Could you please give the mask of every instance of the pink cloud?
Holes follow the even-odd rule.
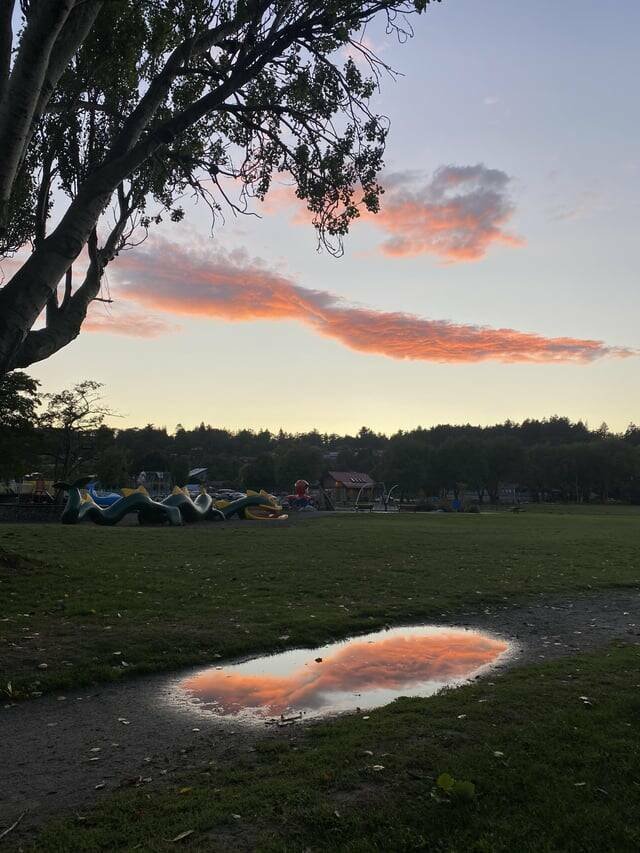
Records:
[[[510,177],[502,171],[479,164],[474,166],[444,166],[437,170],[430,181],[421,180],[419,175],[408,172],[389,174],[384,179],[385,191],[380,212],[376,216],[368,215],[366,219],[387,234],[381,246],[383,253],[392,256],[406,256],[424,254],[433,254],[449,262],[472,261],[483,258],[493,243],[520,247],[525,241],[503,229],[515,210],[509,195]]]
[[[227,670],[208,670],[185,679],[181,685],[182,689],[205,704],[212,702],[219,712],[236,714],[247,708],[262,708],[267,715],[281,714],[292,708],[314,709],[321,706],[331,694],[358,693],[381,689],[399,690],[432,681],[438,683],[464,678],[480,668],[496,660],[508,647],[506,642],[470,632],[450,630],[441,634],[421,636],[393,636],[371,643],[354,641],[321,659],[282,675],[269,674],[263,675]]]
[[[177,330],[179,326],[168,322],[162,318],[153,316],[120,303],[118,303],[106,310],[94,303],[83,325],[83,331],[98,332],[149,339],[159,337]]]
[[[521,247],[525,243],[522,238],[507,231],[505,227],[516,210],[510,196],[511,178],[503,171],[477,164],[473,166],[441,166],[429,180],[422,171],[410,170],[382,175],[381,182],[385,190],[381,200],[381,210],[375,215],[361,208],[360,220],[368,223],[384,234],[380,249],[388,257],[415,256],[425,254],[436,256],[449,263],[476,261],[484,257],[493,244]],[[264,209],[271,211],[289,207],[293,208],[292,222],[296,224],[308,223],[311,215],[297,197],[292,186],[275,185],[267,197]]]
[[[228,253],[209,251],[203,247],[186,248],[156,239],[153,246],[146,244],[134,253],[122,256],[114,270],[121,284],[120,296],[146,308],[180,315],[235,321],[262,320],[291,320],[303,323],[316,333],[339,342],[355,351],[383,355],[391,358],[453,363],[487,361],[543,363],[554,362],[585,363],[604,356],[624,357],[636,354],[630,349],[606,346],[602,341],[569,337],[550,338],[536,333],[429,319],[402,312],[384,312],[351,305],[330,292],[303,288],[241,252]]]

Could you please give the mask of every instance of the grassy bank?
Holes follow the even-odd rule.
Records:
[[[580,512],[472,515],[340,516],[282,524],[201,525],[176,529],[75,527],[23,525],[0,526],[0,690],[17,697],[191,663],[292,646],[316,644],[357,631],[439,617],[440,613],[524,600],[538,594],[640,584],[640,541],[637,512],[592,512],[587,509]]]
[[[174,850],[179,844],[190,850],[323,851],[436,851],[494,853],[538,851],[636,851],[640,846],[640,736],[640,649],[636,646],[617,646],[600,653],[522,669],[428,699],[402,699],[363,718],[358,715],[284,734],[225,764],[207,762],[160,785],[125,790],[107,799],[96,811],[55,824],[40,835],[35,849],[42,851]],[[447,794],[443,772],[462,783]]]

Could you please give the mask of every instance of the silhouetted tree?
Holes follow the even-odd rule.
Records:
[[[373,212],[379,208],[379,173],[389,123],[371,111],[370,101],[385,67],[362,39],[363,29],[378,16],[403,39],[412,33],[407,15],[424,11],[430,0],[125,0],[43,0],[19,3],[4,0],[0,9],[0,257],[30,243],[34,250],[0,292],[0,373],[47,358],[78,336],[90,302],[98,296],[106,265],[164,215],[177,222],[184,216],[177,200],[191,189],[217,215],[234,181],[240,189],[231,205],[244,212],[249,196],[265,197],[274,172],[290,174],[298,197],[306,201],[321,241],[337,252],[343,235],[361,207]],[[74,289],[71,266],[86,247],[89,263],[81,284]],[[364,59],[372,77],[364,76],[347,49]],[[55,224],[48,234],[49,216],[55,198],[57,209]],[[21,15],[13,51],[13,14]],[[44,328],[32,328],[43,311],[46,315]]]
[[[41,423],[47,428],[52,439],[52,452],[54,460],[54,478],[67,481],[79,473],[81,467],[87,469],[95,457],[95,446],[93,439],[95,432],[103,423],[106,416],[114,414],[110,408],[102,404],[101,383],[90,380],[85,380],[70,388],[56,394],[43,395],[48,401],[47,408],[42,416]]]
[[[39,382],[23,372],[15,371],[0,377],[0,478],[8,479],[28,473],[30,467],[29,458],[35,455],[36,427],[38,420],[36,411],[40,401],[38,390]]]
[[[129,485],[131,460],[129,452],[113,445],[100,451],[97,456],[97,462],[95,466],[95,473],[103,488],[108,489],[117,489]]]
[[[241,483],[244,488],[272,490],[275,488],[276,480],[276,472],[273,454],[268,453],[262,453],[254,460],[243,465],[240,473],[241,479]]]
[[[276,471],[278,487],[287,490],[292,490],[296,479],[304,479],[310,482],[317,481],[321,476],[324,462],[322,452],[318,447],[301,443],[299,443],[285,449],[283,453],[276,456]]]

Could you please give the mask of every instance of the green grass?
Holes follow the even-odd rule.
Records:
[[[338,516],[286,525],[253,523],[169,528],[24,525],[0,526],[0,690],[14,698],[193,663],[294,646],[319,644],[354,632],[427,619],[467,608],[522,601],[539,593],[555,593],[640,584],[640,541],[637,513],[625,511],[602,513],[586,508],[580,512],[473,515]]]
[[[634,509],[586,508],[459,516],[341,516],[286,525],[204,525],[181,529],[0,526],[0,688],[15,697],[191,663],[269,650],[292,646],[315,644],[389,623],[402,624],[534,597],[640,584],[639,514]],[[205,751],[181,774],[110,795],[81,821],[71,815],[42,829],[32,849],[60,853],[74,851],[255,850],[270,853],[313,851],[436,851],[440,853],[530,853],[634,851],[640,848],[640,646],[619,644],[593,654],[517,669],[428,699],[402,699],[378,711],[277,733],[214,760]],[[442,772],[475,785],[474,798],[448,796],[436,784]]]
[[[456,853],[522,853],[546,851],[622,852],[640,849],[640,647],[616,646],[600,653],[519,670],[427,699],[402,699],[362,719],[358,714],[259,742],[258,748],[217,767],[207,762],[158,789],[151,787],[124,791],[105,800],[96,811],[50,825],[38,838],[35,850],[46,851],[176,850],[174,837],[192,831],[180,844],[189,850],[315,851],[348,851],[352,853],[423,850]],[[474,798],[448,797],[435,783],[443,771],[475,785]]]
[[[610,504],[572,504],[550,503],[530,503],[523,508],[525,512],[540,514],[550,514],[557,515],[564,514],[585,516],[592,515],[603,515],[616,517],[627,516],[633,516],[640,522],[640,506],[636,505]]]

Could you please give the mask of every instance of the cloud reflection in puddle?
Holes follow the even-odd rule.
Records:
[[[418,626],[393,629],[350,639],[315,649],[299,649],[223,667],[211,667],[184,678],[179,684],[179,692],[189,705],[222,718],[251,721],[301,714],[305,717],[318,717],[356,709],[364,710],[387,704],[399,696],[427,696],[446,686],[455,686],[474,676],[483,668],[498,661],[510,648],[508,641],[481,632],[448,627]]]

